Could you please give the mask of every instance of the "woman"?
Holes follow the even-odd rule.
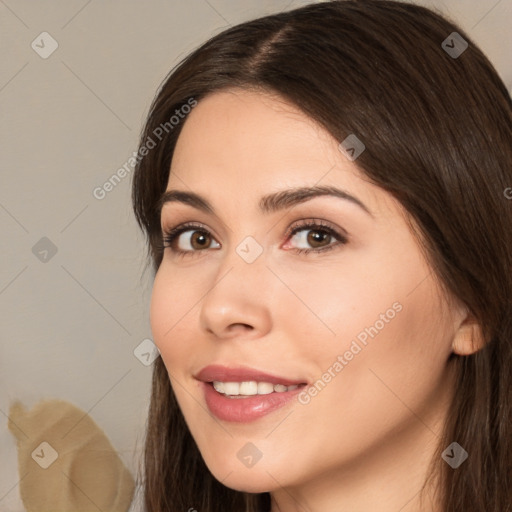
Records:
[[[175,68],[156,95],[143,133],[133,179],[133,205],[138,222],[147,235],[155,276],[151,307],[151,329],[161,356],[155,362],[145,453],[145,503],[147,511],[350,511],[499,512],[512,511],[512,344],[512,204],[504,191],[512,185],[512,100],[492,65],[463,30],[424,7],[383,0],[325,2],[243,23],[210,39]]]

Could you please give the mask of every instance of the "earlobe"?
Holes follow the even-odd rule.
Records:
[[[468,314],[465,320],[461,323],[454,336],[452,344],[452,351],[458,355],[470,355],[479,351],[485,346],[485,341],[481,326],[472,315]]]

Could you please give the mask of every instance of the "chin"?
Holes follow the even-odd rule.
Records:
[[[235,463],[231,462],[224,464],[220,464],[218,459],[212,464],[207,464],[208,468],[214,477],[225,486],[236,491],[252,493],[260,493],[269,492],[277,488],[282,484],[281,479],[277,476],[279,483],[270,475],[274,474],[278,475],[282,472],[278,470],[268,471],[261,460],[252,467],[244,467],[237,459]]]
[[[224,475],[224,480],[219,480],[223,485],[235,491],[259,494],[259,493],[270,492],[274,490],[278,486],[275,480],[265,473],[264,474],[255,476],[248,472],[244,475],[239,473],[235,474],[233,471],[227,478]],[[217,475],[214,475],[217,479]]]

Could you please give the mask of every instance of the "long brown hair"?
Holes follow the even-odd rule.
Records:
[[[148,253],[156,273],[163,257],[158,202],[167,185],[174,148],[185,120],[171,126],[169,120],[175,112],[215,91],[236,87],[278,93],[320,124],[340,143],[352,132],[367,145],[356,163],[369,180],[394,196],[419,227],[417,237],[443,287],[466,305],[482,327],[487,344],[473,355],[451,357],[457,376],[454,398],[440,446],[431,467],[439,476],[438,490],[444,512],[512,512],[512,201],[506,191],[512,187],[512,102],[508,92],[490,61],[459,26],[425,7],[388,0],[338,0],[316,4],[242,23],[211,38],[178,64],[167,77],[154,99],[140,142],[141,149],[165,125],[165,134],[145,156],[139,156],[133,177],[132,199],[135,215],[148,240]],[[195,508],[198,512],[261,512],[270,510],[270,495],[239,492],[225,487],[210,474],[188,429],[174,395],[163,361],[159,357],[154,364],[151,400],[146,432],[144,470],[144,499],[147,512],[180,512]],[[455,440],[469,452],[469,460],[454,470],[440,458],[440,453]],[[452,32],[457,32],[469,45],[458,55],[446,50],[456,47]]]

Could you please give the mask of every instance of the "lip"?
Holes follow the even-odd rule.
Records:
[[[301,392],[304,386],[300,386],[294,390],[282,392],[275,392],[265,395],[256,395],[243,398],[229,398],[215,390],[212,383],[208,382],[200,382],[203,391],[206,404],[211,413],[221,420],[230,422],[243,423],[248,423],[256,420],[284,406],[291,401]]]
[[[303,380],[295,380],[270,374],[246,367],[229,368],[221,365],[209,365],[201,370],[196,376],[200,383],[206,404],[211,413],[221,420],[230,422],[247,423],[258,419],[290,403],[308,384]],[[280,392],[274,392],[264,395],[256,395],[243,398],[230,398],[216,391],[213,386],[212,381],[231,382],[242,382],[247,381],[268,382],[272,384],[282,384],[288,386],[297,385],[298,387],[290,391]]]
[[[281,376],[274,375],[247,367],[243,366],[239,366],[231,368],[221,365],[208,365],[201,370],[195,377],[199,380],[207,383],[215,381],[226,382],[241,382],[248,381],[267,382],[273,384],[281,384],[287,386],[307,384],[307,380],[296,380]]]

